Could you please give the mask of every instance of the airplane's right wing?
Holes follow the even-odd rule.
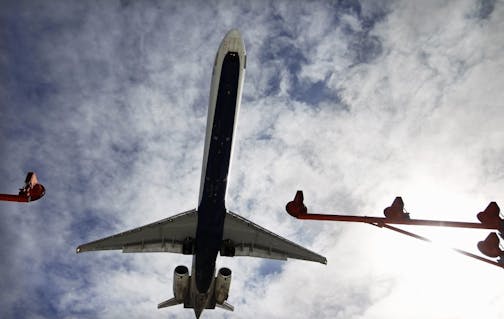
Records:
[[[89,251],[106,250],[121,250],[126,253],[153,252],[166,252],[192,254],[192,241],[195,237],[197,222],[197,210],[191,210],[186,212],[146,225],[82,245],[77,248],[77,253]]]
[[[223,239],[226,245],[234,250],[232,255],[237,256],[246,256],[285,260],[290,258],[314,261],[325,264],[327,263],[327,259],[320,255],[269,231],[234,213],[228,211],[225,218]]]

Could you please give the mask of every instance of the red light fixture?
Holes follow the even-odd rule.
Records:
[[[308,214],[307,213],[307,208],[304,204],[303,202],[304,198],[303,193],[302,191],[297,191],[294,200],[287,203],[286,207],[286,211],[292,216],[297,218],[297,217]]]
[[[504,251],[500,250],[499,239],[496,233],[494,232],[493,232],[488,235],[484,241],[480,241],[477,245],[477,246],[481,253],[489,257],[494,258],[503,257],[504,255]]]

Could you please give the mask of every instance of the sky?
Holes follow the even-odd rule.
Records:
[[[453,246],[477,253],[476,243],[486,237],[489,231],[411,229],[436,240],[436,246],[368,225],[295,220],[283,208],[301,188],[310,212],[379,216],[395,197],[401,195],[412,218],[470,221],[493,200],[504,207],[504,128],[504,1],[494,0],[466,1],[78,1],[8,1],[0,1],[0,191],[15,194],[29,171],[35,171],[46,190],[46,197],[30,204],[0,203],[0,318],[194,318],[192,310],[175,307],[159,310],[156,304],[172,297],[173,268],[191,264],[191,256],[171,254],[123,254],[119,251],[75,254],[76,246],[197,207],[212,64],[221,39],[232,27],[242,31],[248,58],[227,197],[227,208],[260,225],[327,257],[328,265],[295,260],[273,261],[247,257],[218,258],[217,265],[234,271],[228,302],[236,306],[233,314],[220,309],[204,312],[202,318],[482,318],[504,318],[504,278],[502,269],[452,253],[445,246]]]

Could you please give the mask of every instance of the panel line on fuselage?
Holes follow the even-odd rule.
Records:
[[[200,293],[204,293],[208,291],[214,276],[216,257],[221,245],[225,217],[226,213],[225,200],[228,173],[230,164],[236,111],[240,70],[240,61],[238,53],[228,52],[223,60],[215,108],[215,113],[213,121],[202,195],[198,210],[198,221],[196,235],[195,258],[195,278],[197,288]]]

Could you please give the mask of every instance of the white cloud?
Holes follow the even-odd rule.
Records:
[[[503,316],[500,271],[372,226],[294,220],[284,213],[284,205],[302,188],[310,211],[377,215],[398,195],[402,195],[413,217],[470,220],[492,200],[500,201],[502,185],[501,162],[503,131],[501,127],[503,92],[503,5],[478,5],[463,1],[417,3],[403,2],[334,6],[329,2],[256,2],[249,4],[216,1],[212,4],[126,3],[101,4],[99,8],[56,2],[46,6],[9,5],[10,18],[0,12],[8,45],[0,49],[1,65],[9,75],[0,81],[0,91],[5,100],[1,122],[2,134],[9,138],[3,146],[2,186],[15,190],[27,170],[35,169],[48,192],[44,200],[27,205],[2,204],[2,241],[7,244],[1,258],[3,292],[0,304],[6,316],[42,317],[160,317],[194,318],[194,313],[181,307],[157,311],[156,304],[171,297],[173,268],[178,264],[190,264],[190,257],[167,254],[128,255],[115,252],[74,255],[76,245],[168,216],[194,207],[197,201],[211,67],[219,41],[229,28],[238,27],[244,35],[248,56],[243,102],[238,125],[228,201],[229,208],[263,226],[328,256],[328,266],[297,261],[267,263],[253,258],[219,258],[218,263],[234,270],[229,302],[237,306],[233,315],[220,310],[204,312],[205,318],[266,316],[271,317],[381,318],[418,317],[497,318]],[[458,241],[471,251],[486,232],[459,236]],[[314,104],[299,91],[318,82],[322,86],[306,93],[324,95]]]

